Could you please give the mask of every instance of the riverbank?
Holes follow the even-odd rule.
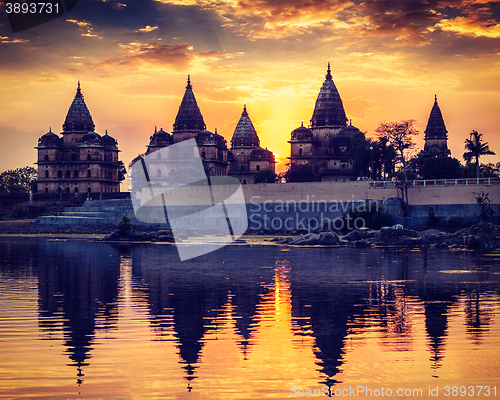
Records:
[[[345,235],[338,235],[334,232],[322,232],[285,235],[281,232],[269,232],[270,234],[260,234],[256,235],[248,234],[243,235],[236,243],[243,243],[254,244],[268,242],[273,244],[299,246],[315,246],[319,245],[334,246],[348,246],[361,248],[374,246],[429,247],[484,249],[500,249],[500,226],[482,221],[467,228],[453,231],[445,231],[434,229],[419,231],[404,228],[401,224],[379,230],[364,229],[352,231]],[[102,240],[112,242],[156,242],[175,243],[172,233],[169,229],[159,229],[143,226],[134,226],[132,234],[119,235],[115,225],[80,226],[71,226],[67,227],[33,224],[33,219],[0,221],[0,236],[49,237],[57,238]],[[184,239],[189,240],[190,232],[186,232]]]

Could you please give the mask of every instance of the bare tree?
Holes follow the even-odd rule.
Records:
[[[378,134],[379,140],[384,140],[391,145],[392,145],[396,152],[396,158],[403,168],[403,178],[400,182],[400,187],[402,194],[403,204],[408,205],[408,181],[407,166],[410,152],[408,151],[415,147],[415,143],[413,141],[413,136],[417,136],[419,132],[415,128],[416,121],[412,119],[409,120],[405,120],[393,122],[381,122],[375,131]]]

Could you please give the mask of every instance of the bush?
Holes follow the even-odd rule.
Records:
[[[374,230],[378,230],[384,226],[390,226],[394,225],[394,223],[392,215],[383,211],[378,209],[372,210],[371,209],[367,210],[364,205],[360,205],[362,206],[354,207],[349,211],[349,216],[353,221],[359,218],[364,219],[364,226]],[[343,225],[346,226],[346,224]]]
[[[118,233],[121,235],[125,235],[129,234],[132,230],[132,224],[130,218],[129,219],[126,215],[122,216],[117,226]]]

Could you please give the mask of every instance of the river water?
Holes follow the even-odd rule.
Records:
[[[173,246],[168,244],[119,245],[89,241],[5,237],[0,239],[0,398],[69,398],[284,399],[332,394],[342,398],[385,397],[412,398],[495,398],[500,396],[500,253],[482,253],[434,249],[414,250],[391,248],[360,249],[328,247],[297,248],[273,245],[264,241],[228,246],[210,254],[181,263]]]

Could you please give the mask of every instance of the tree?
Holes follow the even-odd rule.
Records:
[[[383,170],[383,180],[387,179],[388,176],[394,172],[396,160],[396,151],[393,145],[389,143],[389,138],[384,136],[383,137],[379,137],[376,143],[377,145],[378,151],[380,155],[380,160],[381,166]]]
[[[118,164],[118,174],[119,180],[120,182],[124,180],[125,178],[126,173],[127,175],[127,170],[123,162],[121,161],[119,161]]]
[[[319,173],[319,169],[316,164],[314,167],[310,164],[304,164],[290,163],[287,170],[283,176],[286,182],[308,182],[321,181],[321,174]]]
[[[495,178],[500,176],[500,163],[499,161],[496,165],[492,163],[485,164],[481,164],[480,167],[480,172],[481,176],[488,178],[490,178],[495,177]]]
[[[371,156],[369,148],[372,143],[366,138],[365,133],[360,131],[355,133],[351,136],[349,145],[346,153],[346,157],[352,159],[355,164],[355,168],[358,172],[360,177],[364,176],[368,176],[368,172],[370,167],[370,156]]]
[[[424,161],[422,167],[422,176],[426,179],[456,179],[462,176],[461,164],[456,158],[448,157],[437,157],[435,158],[429,158]]]
[[[275,183],[277,178],[277,175],[270,169],[263,169],[255,174],[253,178],[254,179],[254,183]]]
[[[480,179],[480,171],[479,158],[483,155],[495,155],[495,152],[490,151],[488,143],[482,143],[482,134],[478,133],[477,131],[473,130],[470,134],[470,138],[465,140],[465,148],[467,151],[462,155],[467,164],[471,163],[472,159],[475,159],[476,171],[476,177]]]
[[[5,171],[0,174],[0,193],[31,193],[35,191],[36,186],[37,172],[34,168],[27,166],[28,167],[19,168],[15,170],[11,170]]]
[[[476,203],[480,206],[480,210],[481,210],[479,215],[480,219],[484,221],[488,220],[488,218],[494,215],[494,212],[491,207],[491,200],[489,197],[489,193],[485,194],[482,190],[480,193],[473,193],[477,195],[476,198]]]
[[[432,148],[426,152],[422,151],[415,157],[410,160],[410,162],[414,167],[415,172],[419,174],[424,179],[456,179],[462,177],[462,167],[459,160],[451,157],[444,157],[442,152],[436,148]]]
[[[402,200],[406,205],[408,201],[408,176],[407,169],[409,152],[408,151],[414,148],[413,136],[419,135],[414,126],[416,121],[412,119],[393,122],[381,122],[375,131],[379,134],[379,139],[383,138],[387,138],[387,143],[394,147],[397,161],[403,166],[403,178],[400,187],[402,194]]]

